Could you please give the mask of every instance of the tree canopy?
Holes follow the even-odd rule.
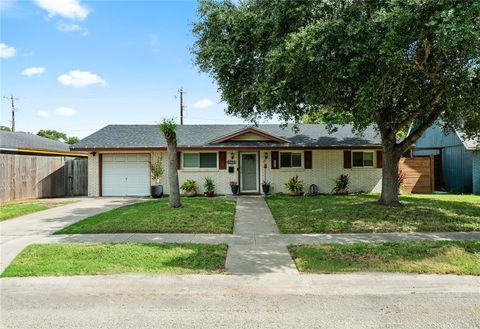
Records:
[[[43,137],[58,141],[62,141],[69,144],[74,144],[78,142],[79,138],[73,136],[69,137],[64,133],[54,130],[44,130],[42,129],[38,131],[37,135]]]
[[[228,105],[226,112],[254,122],[261,118],[270,118],[277,115],[285,121],[300,122],[307,115],[326,123],[337,123],[339,119],[353,124],[359,131],[371,124],[375,124],[382,138],[384,157],[382,192],[383,203],[398,204],[396,194],[385,201],[383,193],[388,189],[393,194],[398,166],[398,159],[432,123],[439,119],[446,129],[460,129],[469,137],[480,136],[480,0],[453,1],[449,0],[426,1],[422,0],[335,0],[329,1],[289,0],[279,1],[247,0],[243,2],[203,0],[200,4],[198,21],[194,26],[196,41],[193,51],[200,69],[210,74],[216,81],[223,99]],[[408,137],[400,140],[396,136],[414,123],[416,128]],[[397,167],[387,164],[394,161]]]

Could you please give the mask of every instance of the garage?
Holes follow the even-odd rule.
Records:
[[[102,196],[143,196],[150,195],[150,154],[103,154],[102,159]]]

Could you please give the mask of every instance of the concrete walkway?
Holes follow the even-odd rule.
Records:
[[[1,251],[0,260],[0,272],[4,270],[14,257],[29,244],[40,243],[51,234],[60,229],[66,226],[98,213],[106,211],[142,200],[138,198],[78,198],[79,202],[69,204],[30,214],[0,222],[0,247]]]
[[[254,239],[254,244],[233,244],[229,245],[226,263],[226,269],[229,273],[236,274],[286,273],[291,274],[299,274],[285,244],[265,244],[260,239],[257,243],[257,236],[264,235],[268,235],[279,236],[278,228],[268,207],[262,197],[240,197],[237,201],[234,229],[234,235],[241,237],[249,237]]]

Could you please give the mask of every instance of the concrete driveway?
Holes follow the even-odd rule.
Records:
[[[335,275],[302,275],[269,274],[252,276],[224,275],[149,276],[141,275],[98,276],[43,278],[10,278],[1,280],[1,328],[239,328],[465,328],[477,328],[480,321],[480,302],[479,293],[480,281],[479,277],[447,275],[357,274]]]
[[[0,272],[2,272],[14,257],[23,249],[28,245],[39,241],[43,238],[66,226],[95,214],[143,200],[139,198],[124,198],[78,198],[79,202],[73,203],[7,220],[0,223],[0,246],[1,250],[0,265]]]

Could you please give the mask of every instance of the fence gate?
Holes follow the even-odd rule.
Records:
[[[423,157],[401,158],[399,164],[399,170],[405,175],[405,179],[403,183],[403,193],[422,193],[426,194],[431,193],[435,190],[435,163],[434,156],[429,156],[427,157]]]

